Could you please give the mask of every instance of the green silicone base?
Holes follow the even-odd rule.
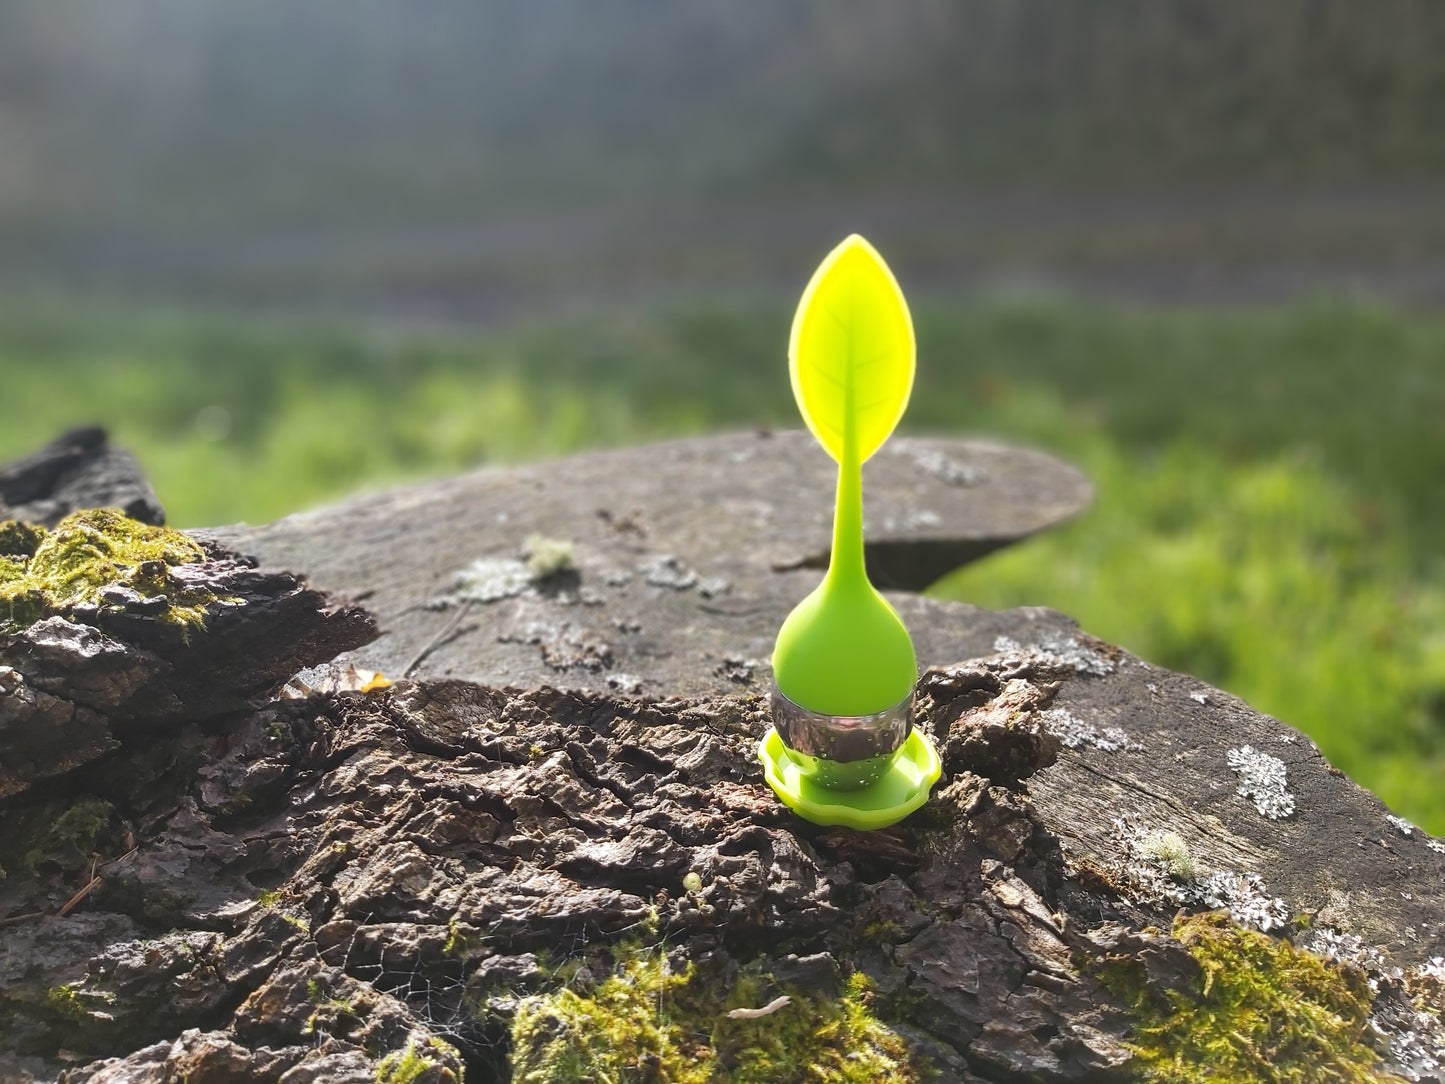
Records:
[[[783,803],[804,818],[822,826],[843,825],[864,830],[886,828],[923,806],[941,773],[941,762],[930,740],[915,728],[883,775],[872,784],[853,790],[832,790],[805,776],[806,769],[784,744],[774,728],[770,728],[758,744],[758,755],[764,767],[765,780]]]

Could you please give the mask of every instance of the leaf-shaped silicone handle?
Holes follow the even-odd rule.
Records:
[[[861,467],[895,428],[907,404],[914,375],[915,346],[911,318],[896,280],[875,249],[855,234],[834,249],[818,268],[804,293],[794,320],[790,345],[790,373],[795,396],[808,427],[840,466],[830,567],[822,584],[793,610],[779,632],[773,656],[775,680],[785,695],[804,708],[833,715],[863,715],[890,708],[907,696],[916,677],[916,661],[910,637],[899,616],[867,579],[863,553]]]
[[[837,246],[816,270],[800,301],[790,336],[789,358],[792,387],[801,413],[810,430],[835,460],[864,463],[892,433],[907,406],[915,371],[915,340],[910,314],[895,278],[876,250],[856,233]]]

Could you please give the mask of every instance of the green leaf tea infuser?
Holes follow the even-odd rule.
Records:
[[[894,608],[873,587],[865,572],[860,469],[892,433],[906,408],[913,381],[916,348],[910,314],[895,278],[874,247],[854,234],[827,255],[806,287],[792,325],[788,361],[793,392],[807,427],[839,466],[830,566],[820,586],[795,607],[780,629],[773,654],[772,726],[757,747],[767,781],[783,803],[813,823],[875,829],[893,824],[923,805],[941,770],[937,752],[911,719],[917,663],[910,635]]]

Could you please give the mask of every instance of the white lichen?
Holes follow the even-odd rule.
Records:
[[[1116,668],[1115,663],[1085,643],[1080,642],[1074,635],[1048,629],[1033,642],[1026,644],[1007,636],[998,636],[994,643],[994,652],[1001,654],[1035,654],[1044,656],[1055,665],[1072,667],[1077,673],[1095,676],[1103,676],[1113,673]]]
[[[989,480],[989,472],[981,466],[963,463],[948,456],[939,450],[904,439],[892,441],[889,447],[893,453],[910,457],[917,467],[949,485],[963,487],[973,487]]]
[[[1200,690],[1189,693],[1189,699],[1202,705],[1207,705],[1209,701],[1208,695]]]
[[[717,675],[741,685],[750,684],[753,680],[755,671],[765,665],[757,659],[739,653],[725,655],[722,662],[712,671]]]
[[[1259,875],[1251,873],[1240,874],[1226,871],[1215,871],[1199,882],[1197,889],[1199,902],[1212,909],[1227,908],[1232,919],[1240,925],[1265,932],[1284,927],[1290,920],[1289,910],[1283,899],[1270,896],[1264,881]]]
[[[1166,900],[1190,909],[1227,909],[1235,922],[1249,928],[1266,932],[1287,926],[1291,914],[1284,899],[1271,896],[1263,879],[1258,874],[1229,871],[1203,871],[1181,835],[1170,828],[1143,830],[1134,818],[1126,815],[1115,819],[1111,833],[1120,853],[1110,864],[1141,898]]]
[[[904,520],[904,530],[917,530],[925,528],[940,526],[943,522],[940,514],[930,509],[916,509],[909,512]]]
[[[906,533],[940,526],[943,521],[940,514],[930,509],[909,509],[901,518],[894,516],[887,516],[882,519],[880,526],[883,531],[891,533],[901,531]]]
[[[444,609],[466,603],[490,603],[509,598],[534,595],[536,583],[575,567],[573,543],[534,535],[528,537],[520,549],[520,558],[481,557],[474,560],[455,574],[448,590],[427,604],[430,609]]]
[[[1445,1065],[1445,1041],[1438,1037],[1439,1021],[1430,1013],[1418,1012],[1406,1016],[1399,1026],[1392,1028],[1386,1018],[1377,1012],[1371,1019],[1371,1024],[1388,1039],[1391,1068],[1410,1082],[1438,1082]]]
[[[529,590],[533,582],[533,574],[524,562],[511,558],[479,558],[468,565],[457,574],[451,591],[440,600],[444,606],[465,601],[486,603],[520,595]]]
[[[1386,961],[1379,949],[1374,946],[1366,944],[1358,934],[1342,932],[1333,928],[1326,927],[1313,930],[1303,946],[1315,954],[1331,960],[1342,962],[1367,970],[1379,970],[1386,967]]]
[[[692,588],[699,582],[699,575],[673,554],[662,554],[638,566],[638,571],[643,574],[647,583],[680,591]]]
[[[1445,958],[1437,957],[1412,969],[1412,975],[1392,964],[1383,949],[1367,944],[1359,935],[1325,927],[1312,930],[1300,943],[1304,948],[1324,958],[1363,970],[1374,1000],[1369,1022],[1378,1048],[1383,1056],[1382,1069],[1411,1082],[1438,1081],[1445,1066],[1445,1024],[1441,1020],[1438,997],[1421,988],[1445,981]]]
[[[1295,812],[1295,799],[1287,790],[1286,765],[1277,757],[1255,750],[1250,744],[1227,751],[1228,766],[1239,775],[1238,795],[1253,800],[1258,813],[1272,820],[1282,819],[1291,815]]]
[[[1429,839],[1426,844],[1428,848],[1438,853],[1445,854],[1445,841],[1437,839]]]
[[[730,593],[732,586],[729,580],[722,577],[708,577],[698,581],[697,588],[699,595],[705,599],[717,598]]]
[[[1439,1081],[1445,1068],[1445,1024],[1442,1020],[1438,993],[1422,998],[1421,986],[1439,982],[1438,978],[1427,970],[1430,965],[1422,965],[1408,981],[1399,968],[1369,969],[1370,986],[1377,995],[1369,1024],[1384,1042],[1385,1064],[1389,1070],[1410,1081]],[[1430,963],[1440,964],[1438,958]]]
[[[1127,736],[1123,730],[1117,727],[1098,728],[1081,720],[1065,709],[1050,709],[1041,713],[1045,728],[1067,747],[1076,748],[1086,745],[1110,753],[1138,747]]]
[[[1412,836],[1414,827],[1409,821],[1404,818],[1391,814],[1386,814],[1386,820],[1400,832],[1407,837]]]

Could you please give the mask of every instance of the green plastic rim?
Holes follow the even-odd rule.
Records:
[[[893,825],[926,804],[932,787],[941,775],[941,761],[931,741],[915,727],[882,776],[875,783],[853,790],[831,790],[809,777],[807,767],[792,754],[774,728],[770,728],[757,745],[767,783],[782,803],[805,819],[821,826],[844,826],[873,831]]]

